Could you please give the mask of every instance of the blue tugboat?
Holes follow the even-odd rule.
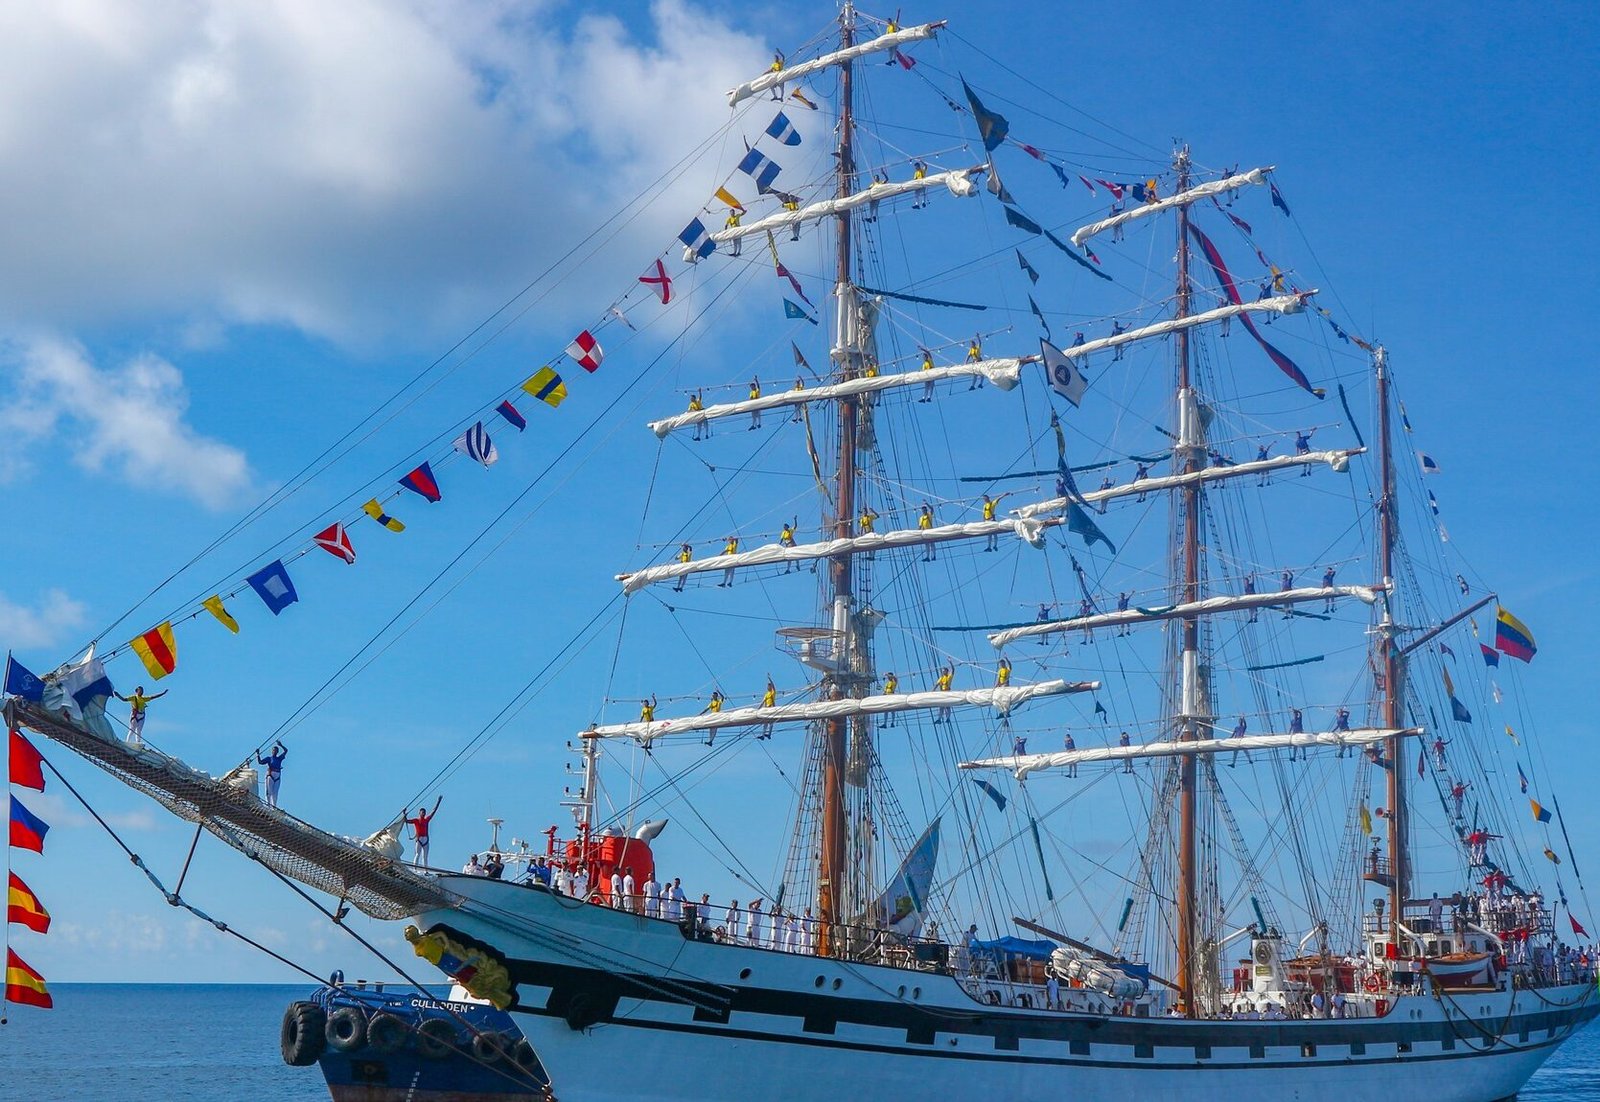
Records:
[[[382,983],[349,985],[336,973],[331,982],[286,1008],[279,1033],[284,1062],[294,1066],[320,1065],[333,1102],[508,1102],[512,1100],[551,1099],[548,1079],[535,1053],[510,1016],[454,986],[446,998],[438,999],[411,991],[385,991]]]

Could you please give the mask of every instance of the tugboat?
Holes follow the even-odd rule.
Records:
[[[386,991],[383,983],[347,985],[337,971],[326,985],[286,1007],[279,1032],[283,1061],[292,1066],[320,1065],[333,1102],[509,1102],[513,1100],[550,1099],[549,1080],[534,1051],[509,1015],[455,985],[444,1000],[411,991]]]

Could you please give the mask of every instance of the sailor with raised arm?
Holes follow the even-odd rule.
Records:
[[[686,564],[692,561],[693,555],[692,545],[686,542],[681,544],[677,557],[679,563]],[[682,592],[686,583],[687,574],[680,575],[674,588],[675,592]]]
[[[925,162],[919,158],[912,162],[913,173],[912,180],[924,180],[927,175],[927,167]],[[927,206],[928,202],[926,189],[918,189],[915,194],[915,198],[912,205],[912,209],[921,209]]]
[[[776,707],[777,690],[770,674],[768,674],[765,687],[760,706],[764,709],[770,709]],[[767,740],[771,738],[774,730],[774,723],[769,720],[763,726],[762,733],[757,736],[757,740]]]
[[[1334,566],[1328,566],[1325,570],[1322,580],[1322,587],[1327,590],[1331,590],[1335,582],[1335,570]],[[1330,592],[1325,599],[1324,614],[1332,613],[1335,609],[1335,596]]]
[[[693,440],[698,441],[711,435],[712,431],[712,423],[708,420],[701,420],[695,424]],[[705,409],[701,390],[696,390],[691,396],[687,408],[690,413],[701,412]]]
[[[993,498],[987,493],[982,494],[982,520],[987,521],[994,521],[997,517],[997,509],[999,504],[1005,497],[1010,496],[1010,491]],[[985,551],[995,551],[998,546],[998,533],[990,533],[987,539]]]
[[[968,363],[975,363],[984,359],[981,344],[981,335],[975,335],[969,345],[966,358]],[[982,388],[984,384],[983,377],[980,373],[974,377],[972,382],[969,386],[968,390]]]
[[[267,767],[267,774],[265,790],[267,804],[272,807],[278,807],[278,795],[281,782],[283,764],[287,754],[287,748],[280,742],[275,741],[272,748],[272,753],[263,758],[258,750],[256,754],[258,763]]]
[[[1063,740],[1063,749],[1066,751],[1072,751],[1076,750],[1075,741],[1069,729],[1064,733]],[[1069,778],[1076,778],[1078,774],[1077,771],[1077,764],[1075,761],[1068,764],[1066,775]]]
[[[1133,482],[1136,483],[1143,481],[1149,477],[1149,468],[1145,462],[1139,461],[1136,466]],[[1147,491],[1141,490],[1136,498],[1136,502],[1145,502],[1147,495]]]
[[[762,397],[762,392],[758,377],[753,377],[749,387],[749,400],[754,401]],[[748,431],[752,431],[761,427],[761,410],[758,408],[751,411],[751,422]]]
[[[735,534],[727,537],[722,553],[723,556],[737,555],[739,548],[739,537]],[[725,588],[733,586],[735,569],[730,566],[725,570],[722,582],[718,583],[718,587]]]
[[[428,865],[428,859],[431,822],[437,812],[442,801],[442,795],[437,798],[432,811],[425,811],[420,805],[416,817],[409,817],[409,808],[403,809],[402,818],[405,823],[412,828],[415,841],[413,865],[425,869]]]
[[[712,693],[707,707],[703,710],[702,714],[716,715],[722,711],[725,698],[719,689],[714,689]],[[713,726],[708,732],[705,744],[708,747],[713,746],[717,731]]]
[[[1297,431],[1295,441],[1295,452],[1298,457],[1310,454],[1310,439],[1316,429]],[[1301,467],[1300,477],[1309,477],[1311,473],[1311,464],[1307,464]]]
[[[1131,746],[1131,738],[1128,732],[1125,730],[1120,733],[1118,747],[1126,748]],[[1131,775],[1134,771],[1132,758],[1125,758],[1123,772]]]
[[[1292,708],[1289,729],[1290,734],[1303,734],[1303,720],[1301,708]],[[1294,761],[1298,752],[1301,759],[1305,760],[1307,756],[1305,748],[1291,746],[1290,762]]]
[[[1126,592],[1120,592],[1118,597],[1117,606],[1117,612],[1125,612],[1129,609],[1131,598],[1130,594]],[[1125,636],[1131,633],[1131,625],[1127,623],[1122,624],[1118,633],[1121,636]]]
[[[1234,739],[1241,739],[1245,737],[1247,729],[1246,716],[1240,715],[1237,723],[1232,732],[1230,737]],[[1234,767],[1241,751],[1235,748],[1229,763],[1230,768]],[[1248,751],[1244,751],[1247,764],[1251,762]]]
[[[1270,453],[1271,441],[1259,444],[1256,460],[1259,462],[1263,462],[1270,458]],[[1258,487],[1267,485],[1270,472],[1263,470],[1259,475],[1257,483]]]
[[[144,686],[139,684],[131,695],[125,696],[113,690],[113,695],[119,700],[130,703],[130,718],[128,726],[128,742],[132,745],[137,746],[142,744],[142,731],[146,716],[148,703],[165,695],[170,690],[166,690],[150,695],[146,695]]]
[[[1281,575],[1281,592],[1287,592],[1293,588],[1294,578],[1293,572],[1289,570],[1284,570]],[[1292,605],[1286,603],[1283,607],[1283,611],[1282,615],[1284,619],[1290,619],[1293,615]]]

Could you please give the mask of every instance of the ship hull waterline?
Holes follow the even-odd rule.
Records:
[[[1600,1012],[1600,1000],[1592,984],[1400,996],[1384,1016],[1334,1020],[1216,1021],[1100,1016],[985,1005],[969,995],[952,976],[686,939],[676,924],[579,902],[538,888],[451,876],[451,887],[469,899],[463,907],[418,916],[425,929],[437,924],[485,944],[503,957],[517,986],[516,1020],[543,1062],[563,1102],[728,1102],[756,1097],[768,1102],[824,1102],[848,1082],[871,1083],[874,1093],[936,1089],[944,1102],[1058,1102],[1065,1090],[1084,1102],[1124,1102],[1130,1091],[1173,1090],[1205,1102],[1337,1098],[1344,1102],[1389,1102],[1408,1091],[1434,1102],[1495,1102],[1512,1097],[1563,1041]]]

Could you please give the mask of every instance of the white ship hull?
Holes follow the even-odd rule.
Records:
[[[422,916],[491,947],[505,958],[517,987],[517,1021],[540,1055],[563,1102],[828,1102],[854,1082],[888,1098],[936,1091],[942,1102],[1058,1102],[1062,1099],[1124,1102],[1136,1092],[1182,1091],[1186,1099],[1237,1102],[1338,1098],[1342,1102],[1392,1102],[1395,1097],[1426,1097],[1432,1102],[1491,1102],[1512,1097],[1559,1044],[1600,1011],[1592,985],[1400,997],[1385,1016],[1338,1020],[1210,1021],[1094,1016],[986,1005],[973,999],[948,975],[842,962],[809,956],[687,940],[677,927],[497,881],[451,882],[478,904]]]

